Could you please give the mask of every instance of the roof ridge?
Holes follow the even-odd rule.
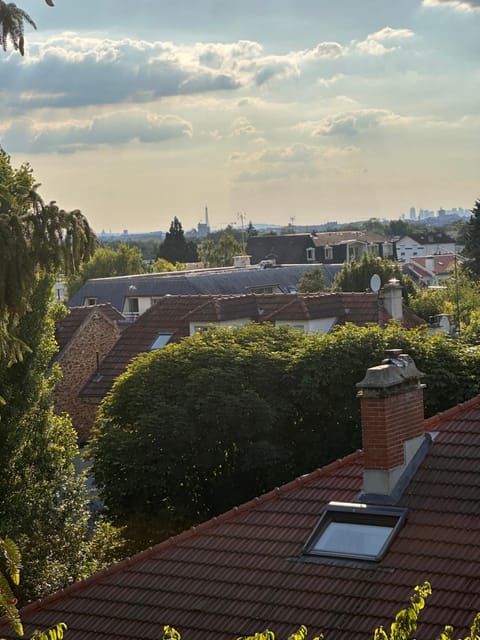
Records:
[[[446,421],[451,419],[462,412],[480,404],[480,394],[469,399],[446,410],[424,420],[424,429],[427,431]]]
[[[273,500],[309,482],[350,464],[363,454],[362,450],[358,450],[309,473],[298,477],[293,480],[262,495],[254,498],[219,515],[215,516],[176,535],[170,537],[134,555],[97,572],[83,580],[78,581],[42,599],[37,600],[27,605],[21,609],[21,614],[25,614],[68,596],[73,592],[88,586],[101,580],[105,577],[114,574],[135,563],[176,545],[197,535],[233,517],[269,500]]]

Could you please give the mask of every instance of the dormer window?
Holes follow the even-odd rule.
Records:
[[[374,561],[380,561],[384,556],[394,537],[405,521],[407,513],[406,509],[386,506],[369,505],[360,503],[350,503],[330,502],[320,520],[306,544],[303,553],[308,555]]]
[[[313,247],[309,247],[306,249],[306,253],[307,261],[311,262],[315,261],[315,248]]]

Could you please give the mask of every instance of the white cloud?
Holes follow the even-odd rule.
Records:
[[[305,131],[314,137],[319,136],[331,136],[335,135],[348,136],[354,136],[365,130],[375,128],[387,124],[397,124],[407,119],[391,111],[382,109],[372,109],[374,108],[337,113],[334,115],[326,117],[320,120],[300,123],[295,128]]]
[[[387,26],[387,27],[368,35],[366,39],[362,41],[354,43],[353,48],[361,52],[362,53],[375,56],[387,54],[397,50],[399,46],[387,46],[383,43],[388,42],[393,43],[411,38],[415,35],[412,30],[403,28],[395,29]]]
[[[422,0],[423,6],[430,7],[446,7],[454,9],[465,12],[471,13],[475,12],[480,13],[480,0]]]

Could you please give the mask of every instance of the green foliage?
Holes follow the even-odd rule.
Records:
[[[288,362],[302,340],[301,332],[253,324],[243,329],[207,330],[179,343],[138,357],[117,381],[101,407],[100,418],[90,447],[96,481],[110,513],[120,522],[148,521],[157,529],[156,536],[172,532],[165,523],[179,530],[192,523],[215,515],[292,477],[291,452],[285,445],[285,435],[294,423],[291,402],[278,391],[291,385]]]
[[[462,264],[457,270],[457,274],[452,274],[444,283],[444,289],[426,289],[418,290],[414,296],[410,295],[408,301],[409,307],[418,315],[428,322],[431,317],[442,313],[450,315],[453,324],[459,320],[462,338],[474,344],[478,344],[476,327],[480,310],[480,283],[470,277],[468,269]]]
[[[470,219],[464,231],[465,243],[463,254],[468,260],[466,268],[469,274],[474,278],[478,280],[480,279],[480,199],[475,202]]]
[[[344,325],[328,335],[310,334],[255,324],[239,329],[212,329],[134,360],[103,403],[91,446],[95,476],[109,513],[119,524],[128,524],[130,538],[140,537],[144,528],[154,540],[218,513],[350,452],[361,445],[360,408],[355,384],[364,378],[366,369],[382,362],[386,348],[400,348],[413,357],[419,369],[426,372],[425,412],[429,416],[476,395],[480,386],[480,351],[438,335],[428,335],[424,329],[407,330],[392,322],[387,327]]]
[[[32,18],[23,10],[19,8],[13,3],[6,3],[2,0],[0,0],[0,44],[5,52],[9,41],[14,49],[19,51],[22,56],[24,55],[24,23],[26,22],[36,29],[36,25]]]
[[[28,349],[29,340],[20,341],[17,331],[19,319],[29,310],[32,293],[39,272],[53,273],[62,271],[68,275],[74,273],[82,261],[93,253],[95,237],[86,220],[79,210],[68,212],[61,209],[53,202],[45,206],[36,190],[30,165],[26,164],[17,169],[11,167],[10,158],[0,147],[0,361],[10,363],[18,361]]]
[[[399,263],[386,259],[378,258],[373,253],[368,254],[364,253],[360,261],[353,261],[344,263],[341,270],[337,275],[334,282],[334,289],[340,291],[361,292],[369,290],[371,277],[375,274],[379,275],[381,280],[382,286],[388,283],[389,279],[398,279],[402,285],[404,297],[411,295],[416,291],[412,281],[402,273]]]
[[[233,256],[244,254],[244,247],[242,243],[236,240],[232,234],[228,233],[224,233],[219,236],[217,242],[211,239],[207,239],[203,241],[199,249],[199,253],[200,259],[211,267],[233,266]]]
[[[323,274],[321,269],[315,269],[306,271],[302,274],[297,284],[297,291],[301,293],[311,293],[320,292],[325,290],[325,282]]]
[[[425,606],[426,599],[430,596],[432,592],[430,583],[426,582],[421,586],[416,586],[410,600],[410,607],[402,610],[397,613],[390,627],[390,634],[386,633],[382,626],[375,629],[374,636],[374,640],[407,640],[417,628],[419,614]]]
[[[186,241],[181,223],[177,217],[175,216],[170,225],[169,231],[167,232],[164,240],[159,249],[157,258],[162,258],[173,264],[191,262],[196,262],[198,259],[196,244],[191,241]]]
[[[107,541],[101,547],[100,538],[109,538],[109,532],[101,530],[91,539],[89,534],[90,514],[84,478],[76,474],[73,461],[78,454],[76,434],[68,417],[53,414],[51,392],[58,375],[56,371],[47,379],[45,374],[55,350],[53,309],[50,305],[51,281],[44,277],[33,291],[30,312],[25,314],[19,322],[18,332],[21,338],[28,339],[32,349],[23,360],[8,368],[6,363],[0,363],[0,392],[7,401],[0,409],[0,536],[15,539],[21,551],[23,560],[23,578],[21,592],[22,600],[43,596],[105,565],[104,557],[94,555],[97,550],[105,549]]]
[[[98,278],[119,276],[145,273],[141,251],[138,248],[125,243],[120,243],[117,249],[106,247],[98,248],[89,261],[81,265],[78,275],[71,277],[67,280],[69,295],[73,295],[86,281],[92,278]]]
[[[184,271],[187,266],[183,263],[177,262],[176,264],[172,264],[163,258],[159,258],[151,265],[151,272],[163,272]]]
[[[16,544],[9,537],[4,538],[0,538],[0,610],[7,618],[12,628],[19,636],[23,636],[23,629],[18,610],[16,606],[17,600],[13,593],[10,582],[14,585],[18,585],[19,581],[21,561],[20,553]]]
[[[13,631],[20,637],[24,636],[23,626],[17,606],[17,600],[12,591],[10,582],[18,586],[20,578],[21,557],[19,549],[15,542],[9,538],[0,538],[0,610],[6,617]],[[46,632],[35,631],[31,637],[31,640],[61,640],[67,627],[66,623],[60,622],[51,629]]]

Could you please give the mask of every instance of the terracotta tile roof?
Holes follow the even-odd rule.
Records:
[[[184,640],[230,639],[270,627],[283,639],[300,624],[307,624],[311,635],[324,632],[327,640],[371,639],[374,626],[391,621],[394,614],[406,605],[412,586],[429,579],[434,591],[422,615],[417,637],[435,637],[447,622],[455,626],[455,637],[462,637],[480,605],[480,396],[426,422],[426,428],[437,432],[433,446],[399,502],[408,509],[408,517],[383,560],[377,563],[331,560],[307,560],[301,550],[329,500],[353,501],[361,488],[363,455],[361,451],[305,476],[154,547],[22,610],[28,633],[34,627],[44,628],[60,620],[69,624],[68,640],[85,640],[93,636],[105,640],[135,637],[149,640],[160,637],[163,624],[171,624],[181,630]],[[10,637],[5,626],[0,626],[0,634]]]
[[[97,305],[76,307],[72,307],[68,310],[68,314],[55,323],[55,337],[60,350],[64,349],[87,318],[95,311],[102,313],[113,322],[116,322],[123,319],[123,315],[110,304]]]
[[[383,324],[391,318],[378,304],[376,293],[328,293],[326,294],[251,294],[224,296],[164,296],[133,323],[125,329],[117,342],[103,361],[98,372],[92,376],[81,392],[83,398],[101,399],[108,392],[114,381],[126,368],[132,358],[148,350],[159,333],[172,333],[169,343],[177,342],[190,334],[190,323],[213,323],[239,320],[266,321],[304,321],[331,318],[338,324],[350,322],[360,325],[379,322]],[[407,312],[406,326],[417,326],[423,322]]]

